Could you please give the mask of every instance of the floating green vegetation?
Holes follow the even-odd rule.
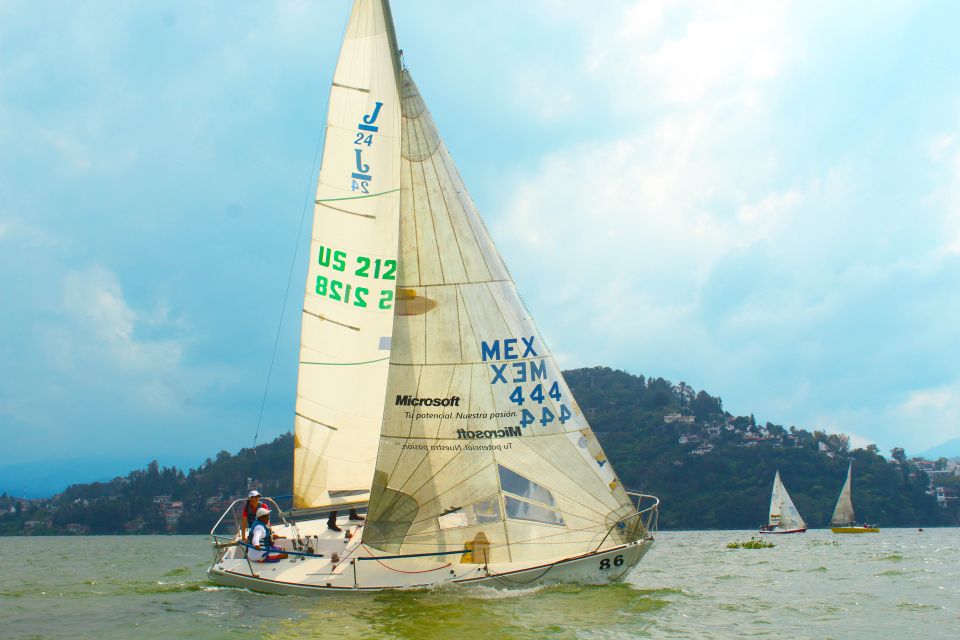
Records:
[[[752,536],[751,539],[747,541],[737,541],[726,544],[728,549],[750,549],[773,548],[775,545],[771,542],[765,541]]]

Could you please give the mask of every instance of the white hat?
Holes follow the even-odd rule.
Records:
[[[269,516],[270,512],[270,510],[265,507],[261,507],[257,509],[256,516],[258,519],[261,517],[265,516]]]
[[[255,490],[249,491],[248,498],[257,497],[261,495],[259,491]]]

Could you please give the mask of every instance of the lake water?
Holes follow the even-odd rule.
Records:
[[[564,586],[510,593],[486,589],[370,594],[339,594],[313,598],[263,595],[210,585],[203,574],[211,558],[206,537],[124,537],[4,538],[0,550],[0,637],[7,638],[283,638],[390,638],[471,640],[475,638],[814,638],[818,640],[854,638],[960,638],[960,529],[897,530],[870,535],[842,536],[823,531],[773,538],[775,549],[727,550],[726,543],[750,538],[751,532],[661,532],[651,552],[625,583],[606,587]]]

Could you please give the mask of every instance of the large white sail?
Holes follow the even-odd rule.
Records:
[[[782,482],[778,471],[775,480],[775,484],[779,485],[776,491],[779,497],[779,527],[786,530],[805,529],[806,525],[799,513]]]
[[[363,499],[371,485],[379,437],[390,348],[397,264],[400,170],[400,131],[399,66],[392,20],[387,3],[382,0],[356,0],[349,18],[329,100],[325,146],[318,185],[303,315],[295,426],[294,502],[297,507],[318,507]]]
[[[606,539],[609,545],[638,538],[639,521],[616,524],[635,510],[570,392],[551,353],[524,306],[410,75],[403,71],[403,95],[400,249],[396,312],[383,425],[364,543],[389,553],[431,553],[473,548],[471,555],[450,557],[453,562],[519,562],[561,557],[592,551]]]
[[[852,466],[852,461],[848,467],[848,473],[833,513],[831,523],[834,526],[844,526],[849,525],[855,522],[855,516],[852,503],[851,492]]]
[[[771,497],[768,520],[768,525],[772,527],[780,525],[781,509],[781,495],[782,483],[780,479],[779,471],[777,471],[774,480],[772,488]]]

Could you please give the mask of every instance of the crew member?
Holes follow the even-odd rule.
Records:
[[[246,533],[248,525],[255,521],[257,512],[261,506],[266,507],[266,503],[262,503],[260,491],[255,490],[249,491],[248,498],[241,514],[241,532]]]
[[[329,530],[339,532],[343,530],[337,525],[337,511],[334,511],[329,514],[327,525]],[[349,512],[349,519],[352,521],[361,521],[365,520],[364,516],[359,515],[356,508],[351,508]]]
[[[248,543],[251,547],[248,551],[248,557],[251,561],[268,563],[278,561],[289,557],[282,550],[271,545],[274,538],[269,523],[270,511],[264,507],[260,507],[256,513],[256,519],[251,528]],[[280,553],[270,553],[276,551]]]

